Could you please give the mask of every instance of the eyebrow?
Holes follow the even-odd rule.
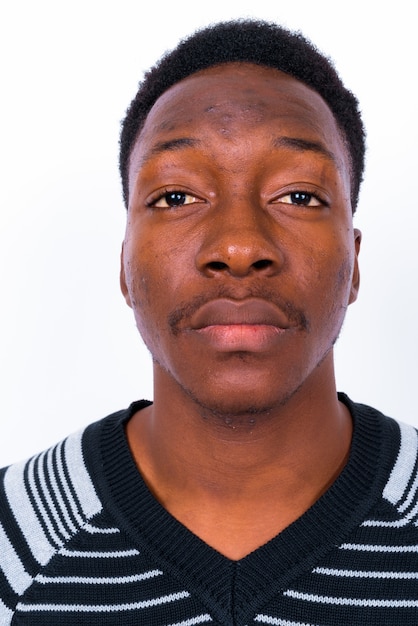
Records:
[[[146,154],[144,156],[142,160],[142,165],[146,163],[149,159],[162,153],[169,151],[174,151],[182,149],[186,147],[194,147],[202,143],[198,138],[183,137],[175,139],[159,142],[153,146],[151,150]]]
[[[299,138],[284,136],[273,139],[272,143],[274,148],[283,148],[283,147],[292,149],[296,151],[303,152],[310,151],[320,155],[331,161],[334,165],[338,167],[338,162],[333,152],[327,149],[322,143]]]
[[[286,136],[273,138],[272,142],[273,148],[288,148],[300,152],[310,151],[322,156],[331,161],[334,165],[338,167],[338,163],[335,155],[322,144],[322,143],[305,139]],[[142,166],[153,157],[166,152],[180,150],[189,147],[195,147],[202,144],[200,139],[189,137],[181,137],[170,140],[158,142],[152,148],[142,159]]]

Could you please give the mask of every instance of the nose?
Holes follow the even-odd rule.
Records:
[[[275,240],[277,234],[264,211],[261,207],[253,206],[248,203],[239,202],[227,210],[219,208],[214,215],[209,216],[204,228],[205,234],[204,240],[196,258],[197,269],[209,277],[222,273],[226,273],[236,277],[244,277],[250,274],[257,274],[269,276],[278,273],[283,264],[283,254],[279,242]]]

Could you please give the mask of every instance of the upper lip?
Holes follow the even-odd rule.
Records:
[[[239,301],[223,298],[219,298],[208,302],[202,305],[191,318],[190,323],[190,328],[197,330],[210,326],[219,325],[267,325],[285,329],[291,325],[287,315],[275,305],[269,301],[257,298],[253,298]]]

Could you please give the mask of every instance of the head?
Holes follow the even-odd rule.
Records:
[[[344,90],[330,64],[299,36],[268,25],[246,22],[218,26],[191,37],[149,74],[129,110],[122,133],[122,169],[125,178],[128,219],[122,255],[121,286],[127,302],[133,309],[140,332],[154,359],[155,398],[186,399],[215,415],[267,414],[303,389],[309,399],[334,383],[332,349],[341,327],[347,306],[356,299],[359,278],[357,260],[360,238],[352,223],[353,198],[357,198],[364,149],[362,128],[353,96]],[[272,54],[293,68],[293,74],[272,64]],[[295,67],[306,79],[295,76]]]
[[[298,32],[292,32],[273,23],[251,20],[238,20],[219,23],[199,31],[183,41],[172,51],[168,53],[152,68],[147,72],[123,120],[120,142],[120,157],[119,162],[125,205],[129,204],[129,162],[133,147],[149,112],[160,96],[173,85],[191,75],[204,69],[221,64],[236,62],[246,62],[277,69],[304,83],[321,95],[333,114],[349,153],[351,173],[351,198],[353,214],[357,206],[359,191],[364,169],[365,149],[365,134],[356,98],[343,84],[330,60],[317,50],[315,46]]]

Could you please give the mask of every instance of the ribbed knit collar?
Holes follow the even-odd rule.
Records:
[[[398,449],[397,434],[396,424],[369,407],[352,403],[343,393],[340,398],[348,407],[354,420],[354,432],[349,460],[339,477],[325,493],[309,510],[272,540],[239,561],[231,561],[206,544],[170,515],[151,494],[137,469],[128,447],[123,426],[135,412],[149,404],[145,401],[133,403],[129,409],[112,415],[90,427],[85,436],[85,454],[88,467],[93,475],[101,500],[122,529],[126,531],[139,547],[150,555],[163,570],[172,574],[202,599],[215,620],[225,624],[226,615],[240,623],[244,623],[275,594],[286,588],[291,580],[305,571],[312,569],[319,558],[335,546],[341,544],[353,528],[360,523],[382,493]]]

